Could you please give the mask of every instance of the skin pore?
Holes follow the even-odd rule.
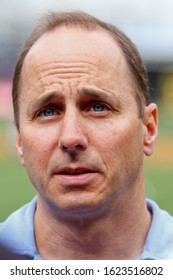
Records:
[[[62,27],[43,35],[34,45],[26,56],[22,71],[19,104],[19,131],[16,145],[22,164],[26,167],[30,180],[37,190],[38,194],[38,200],[34,220],[36,245],[41,256],[46,259],[136,259],[141,254],[151,222],[151,216],[146,207],[143,177],[143,154],[152,155],[157,133],[157,106],[153,104],[146,106],[143,119],[138,117],[138,109],[133,86],[127,64],[120,48],[110,36],[102,30],[91,31]]]

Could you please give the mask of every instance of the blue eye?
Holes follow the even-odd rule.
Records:
[[[47,109],[43,109],[40,113],[39,115],[41,116],[48,117],[54,116],[56,113],[54,109],[48,108]]]
[[[96,112],[101,112],[105,110],[106,109],[106,105],[101,103],[97,103],[99,104],[94,104],[93,106],[93,110]]]

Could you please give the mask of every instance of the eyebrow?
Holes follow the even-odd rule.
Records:
[[[106,102],[106,100],[110,102],[116,102],[119,106],[121,102],[121,97],[118,95],[117,95],[114,93],[100,89],[101,88],[87,86],[86,87],[82,87],[76,90],[80,96],[88,97],[96,99],[104,99]]]
[[[105,91],[99,88],[90,86],[82,86],[77,89],[77,93],[78,93],[80,97],[87,97],[98,100],[102,99],[103,100],[113,103],[115,102],[119,107],[121,103],[121,98],[120,96],[108,91]],[[45,105],[58,99],[61,100],[64,98],[64,95],[61,90],[61,92],[56,90],[56,91],[47,92],[42,95],[36,100],[30,102],[28,107],[27,112],[28,115],[32,114],[32,112],[40,108]]]
[[[28,108],[27,113],[29,114],[35,110],[43,106],[44,105],[49,103],[57,99],[62,99],[63,97],[63,96],[62,92],[54,91],[50,91],[52,92],[47,92],[39,97],[37,98],[39,99],[30,102]]]

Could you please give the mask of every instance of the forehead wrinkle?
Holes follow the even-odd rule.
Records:
[[[53,72],[55,68],[58,71],[66,72],[66,69],[70,69],[71,67],[72,71],[70,72],[77,72],[78,67],[80,71],[85,72],[85,70],[90,70],[94,75],[94,72],[100,70],[98,71],[104,72],[105,70],[105,66],[109,68],[111,67],[112,69],[112,65],[106,61],[103,60],[102,57],[99,57],[91,55],[86,55],[81,53],[72,55],[67,53],[66,55],[62,54],[60,59],[56,60],[53,58],[39,56],[39,54],[33,52],[28,54],[25,60],[23,70],[27,72],[25,73],[32,71],[32,67],[34,68],[34,72],[48,71],[51,67]],[[42,62],[40,65],[39,60],[40,58]]]
[[[89,76],[98,77],[100,76],[100,69],[98,72],[98,67],[93,64],[89,63],[78,62],[74,63],[65,63],[67,64],[61,63],[63,64],[57,63],[47,63],[43,65],[40,65],[34,68],[35,75],[32,74],[32,80],[40,82],[45,85],[49,85],[51,77],[52,79],[56,78],[60,80],[57,80],[58,84],[60,82],[62,83],[61,79],[78,79],[87,75],[89,78]]]
[[[50,64],[49,62],[49,67],[53,66],[52,69],[53,72],[56,68],[57,73],[79,73],[88,73],[88,69],[92,75],[93,74],[100,69],[99,68],[99,67],[93,63],[88,62],[79,60],[81,61],[75,62],[59,62]]]

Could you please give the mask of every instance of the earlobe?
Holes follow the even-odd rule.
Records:
[[[16,147],[20,160],[21,164],[24,166],[25,166],[23,154],[23,150],[22,143],[20,135],[20,133],[18,133],[16,141]]]
[[[158,112],[157,105],[153,103],[152,103],[148,105],[145,109],[143,121],[144,125],[144,154],[148,156],[152,155],[155,146],[158,133]]]

